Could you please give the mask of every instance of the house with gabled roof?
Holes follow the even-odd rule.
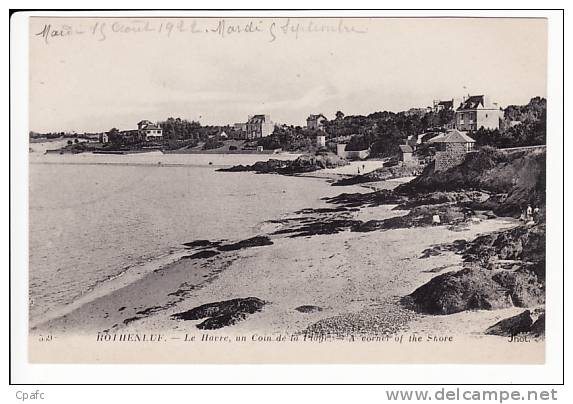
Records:
[[[452,129],[431,139],[428,143],[432,144],[436,148],[435,161],[435,171],[444,171],[460,164],[465,160],[467,154],[474,150],[475,140],[466,134],[456,129]]]
[[[254,139],[268,136],[273,133],[275,124],[271,120],[270,115],[266,114],[257,114],[259,115],[249,116],[246,125],[246,135],[247,139]]]
[[[498,129],[500,125],[500,121],[503,117],[503,111],[497,103],[491,101],[487,95],[474,95],[463,99],[456,111],[456,121],[455,128],[461,131],[474,131],[481,128],[490,129]]]
[[[400,153],[400,161],[407,163],[414,161],[413,154],[414,150],[410,145],[406,144],[404,145],[399,145]]]
[[[161,127],[157,124],[147,120],[143,120],[138,123],[138,131],[141,139],[143,139],[146,141],[155,141],[163,139],[163,131]]]
[[[455,112],[455,111],[460,105],[463,99],[459,98],[451,98],[453,99],[443,100],[434,100],[433,103],[433,110],[435,113],[439,113],[441,111],[451,111]]]
[[[317,114],[311,114],[307,119],[307,129],[324,130],[324,122],[328,119],[321,113]]]

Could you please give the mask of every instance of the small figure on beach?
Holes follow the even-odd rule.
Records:
[[[533,212],[531,205],[528,205],[526,211],[526,221],[528,222],[532,220],[532,216]]]
[[[360,174],[361,173],[360,168],[359,166],[358,168],[358,174]]]

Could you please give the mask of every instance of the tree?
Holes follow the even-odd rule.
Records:
[[[109,143],[116,146],[122,145],[123,141],[120,132],[117,128],[112,128],[107,132]]]
[[[214,137],[208,139],[203,146],[203,150],[207,150],[219,148],[223,146],[225,144]]]
[[[339,111],[337,111],[335,115],[336,116],[336,120],[340,121],[340,120],[344,119],[345,116],[343,112]]]

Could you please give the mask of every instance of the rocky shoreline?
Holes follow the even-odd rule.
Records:
[[[542,219],[534,224],[523,224],[513,218],[500,217],[500,212],[517,213],[502,204],[509,200],[515,206],[516,190],[491,187],[454,187],[440,176],[443,187],[434,185],[434,192],[427,192],[435,173],[427,171],[415,180],[394,189],[349,193],[323,199],[324,207],[301,210],[267,222],[268,229],[245,240],[192,240],[182,245],[190,252],[176,263],[159,269],[145,278],[68,315],[37,327],[32,332],[53,329],[111,332],[120,329],[177,329],[190,326],[199,330],[241,330],[254,328],[274,332],[332,335],[364,334],[386,335],[408,330],[414,322],[424,318],[441,318],[463,313],[481,317],[483,312],[508,309],[523,309],[521,313],[480,328],[481,335],[504,335],[508,333],[528,333],[542,339],[545,295],[545,226]],[[521,195],[531,191],[518,182]],[[278,162],[266,165],[276,171]]]

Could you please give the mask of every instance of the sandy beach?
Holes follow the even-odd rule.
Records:
[[[407,211],[392,210],[392,204],[337,211],[325,202],[325,211],[297,212],[261,224],[259,228],[271,237],[272,244],[222,252],[212,256],[189,258],[194,254],[209,250],[206,246],[189,248],[187,255],[103,296],[97,296],[66,314],[34,327],[31,331],[32,335],[46,332],[63,335],[92,335],[99,332],[169,332],[204,333],[196,327],[204,320],[177,320],[172,316],[207,304],[235,299],[254,297],[265,302],[261,310],[247,315],[242,321],[208,332],[212,334],[241,334],[255,331],[266,334],[315,332],[336,335],[355,334],[391,334],[407,331],[425,332],[429,317],[433,326],[435,317],[416,313],[403,307],[399,300],[438,274],[462,269],[462,258],[452,252],[421,259],[422,251],[437,244],[448,243],[461,239],[470,240],[479,235],[516,226],[516,220],[502,218],[486,220],[456,229],[443,226],[383,230],[365,233],[347,231],[303,236],[281,231],[297,222],[312,220],[378,220],[404,215]],[[482,332],[496,320],[517,313],[520,309],[508,309],[497,311],[475,311],[440,317],[440,332],[450,335],[465,335]],[[394,188],[400,181],[388,181],[384,186]]]

